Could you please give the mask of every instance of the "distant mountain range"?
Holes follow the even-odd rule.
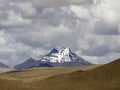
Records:
[[[21,64],[15,66],[14,68],[17,69],[23,69],[37,67],[56,67],[67,66],[65,67],[74,66],[81,66],[85,65],[89,65],[93,64],[89,62],[78,56],[69,49],[71,48],[65,47],[56,47],[58,48],[54,48],[50,51],[51,52],[41,58],[39,59],[41,60],[36,60],[32,58],[30,58]]]
[[[0,69],[2,67],[6,67],[7,69],[8,66],[0,62]]]
[[[14,71],[16,69],[11,68],[6,65],[2,63],[0,63],[0,73],[6,73],[4,72]]]

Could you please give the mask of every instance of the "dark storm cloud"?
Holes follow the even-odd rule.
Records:
[[[96,25],[94,29],[95,33],[101,35],[120,35],[118,27],[118,25],[111,25],[101,21],[100,20],[97,24],[96,22]]]
[[[93,0],[50,0],[52,1],[48,0],[33,0],[35,1],[31,1],[36,5],[38,6],[49,7],[53,7],[64,6],[72,4],[83,5],[81,4],[93,3]]]

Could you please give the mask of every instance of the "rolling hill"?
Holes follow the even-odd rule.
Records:
[[[81,68],[74,69],[70,67],[69,69],[65,67],[61,69],[62,68],[53,68],[55,67],[49,68],[36,68],[23,70],[18,72],[19,71],[10,72],[2,74],[0,74],[0,88],[2,88],[2,90],[120,90],[120,59],[115,60],[115,61],[105,65],[94,67],[88,66],[86,69],[86,66]],[[35,77],[39,77],[40,78],[35,78]],[[26,80],[25,82],[22,80]],[[45,77],[43,76],[48,75]],[[30,79],[32,78],[33,80]],[[31,80],[30,82],[28,81]],[[39,74],[38,72],[39,70]],[[26,82],[27,81],[29,82]]]
[[[15,80],[25,82],[30,82],[42,80],[52,76],[58,75],[66,73],[68,73],[80,70],[84,71],[89,70],[90,70],[99,66],[101,65],[87,65],[89,66],[75,67],[50,67],[52,68],[46,67],[36,68],[26,69],[18,71],[16,71],[16,70],[5,73],[0,74],[0,78],[10,80]]]
[[[96,68],[92,70],[84,71],[78,71],[71,73],[69,73],[61,75],[54,76],[42,81],[37,82],[35,85],[36,86],[38,90],[120,90],[120,59],[119,59],[115,61],[106,65],[104,65],[100,67]]]
[[[62,74],[67,73],[73,72],[79,70],[83,71],[90,70],[94,68],[101,66],[99,65],[88,65],[90,66],[74,67],[53,67],[49,68],[45,67],[41,68],[36,68],[28,69],[17,71],[12,71],[4,73],[1,73],[0,76],[0,90],[39,90],[38,86],[37,86],[34,84],[40,81],[48,78],[54,76]],[[41,85],[40,86],[41,88]]]

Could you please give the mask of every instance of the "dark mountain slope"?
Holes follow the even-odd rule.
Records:
[[[0,62],[0,67],[6,67],[7,69],[8,66]]]
[[[15,66],[14,68],[17,69],[21,69],[30,68],[34,67],[34,66],[36,62],[37,61],[32,58],[30,58],[21,64]]]

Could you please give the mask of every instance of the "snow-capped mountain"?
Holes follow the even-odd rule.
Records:
[[[35,60],[31,58],[29,59],[23,63],[15,66],[16,69],[33,68],[31,67],[51,67],[66,66],[79,66],[88,65],[92,64],[82,58],[78,56],[69,49],[71,48],[65,47],[58,47],[54,48],[50,51],[51,52],[41,58],[40,60]]]
[[[52,50],[48,55],[47,55],[40,60],[42,61],[46,61],[54,63],[58,63],[69,62],[71,61],[71,58],[69,56],[70,52],[71,52],[69,48],[64,47],[60,48],[62,47],[58,47],[53,49]]]
[[[55,63],[61,63],[74,62],[79,62],[87,64],[89,64],[87,61],[82,58],[78,56],[69,49],[71,48],[65,47],[56,47],[58,48],[53,48],[49,54],[40,59],[41,61]]]

